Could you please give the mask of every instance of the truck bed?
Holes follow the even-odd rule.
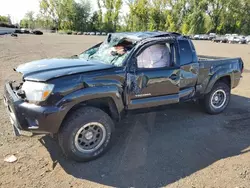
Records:
[[[219,75],[219,74],[223,75],[224,72],[230,73],[233,77],[234,79],[232,80],[239,80],[241,76],[241,72],[243,69],[243,62],[241,58],[232,58],[222,57],[206,56],[200,55],[198,56],[199,66],[199,73],[198,80],[197,84],[202,86],[203,88],[206,87],[209,81],[214,74]],[[236,84],[237,83],[232,83],[232,89]]]
[[[201,60],[213,60],[226,59],[230,59],[227,57],[220,57],[212,56],[198,55],[198,59]]]
[[[243,65],[242,59],[240,58],[234,58],[222,57],[210,56],[198,55],[198,59],[200,66],[200,68],[211,68],[212,66],[215,67],[220,65],[221,66],[225,65],[223,66],[227,67],[229,65],[227,64],[239,65]]]

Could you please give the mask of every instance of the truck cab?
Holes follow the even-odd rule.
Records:
[[[192,43],[190,40],[183,37],[178,38],[178,40],[174,40],[170,38],[158,37],[160,38],[145,41],[144,43],[139,45],[128,60],[127,70],[128,88],[129,95],[127,98],[127,109],[136,109],[146,107],[152,107],[169,104],[177,103],[182,100],[189,98],[194,94],[195,88],[198,78],[199,69],[199,65],[196,53]],[[169,47],[170,62],[168,66],[164,67],[156,68],[144,68],[138,67],[136,60],[136,56],[148,47],[152,45],[159,44],[163,44],[163,43]]]

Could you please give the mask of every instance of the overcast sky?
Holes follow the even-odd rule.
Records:
[[[4,15],[6,16],[9,14],[11,17],[13,23],[16,23],[20,21],[24,16],[26,12],[30,11],[34,11],[36,14],[39,13],[39,0],[0,0],[0,15]],[[91,0],[92,6],[92,7],[95,11],[97,9],[97,5],[96,0]]]

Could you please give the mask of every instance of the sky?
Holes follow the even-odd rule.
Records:
[[[19,23],[19,22],[25,15],[28,11],[34,11],[36,14],[39,13],[39,0],[0,0],[0,15],[8,16],[8,13],[11,17],[11,19],[13,23]],[[91,0],[92,6],[92,7],[95,11],[97,9],[97,5],[96,0]]]
[[[39,12],[39,0],[0,0],[0,15],[2,15],[6,16],[9,14],[13,23],[17,23],[18,22],[24,17],[25,13],[31,10],[37,13]]]

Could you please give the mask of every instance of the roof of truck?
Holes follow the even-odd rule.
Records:
[[[181,36],[181,34],[172,32],[168,32],[156,31],[153,32],[147,31],[143,32],[126,32],[116,33],[112,33],[112,35],[113,35],[120,38],[128,38],[136,40],[139,40],[149,38],[163,36],[172,36],[174,37]]]

